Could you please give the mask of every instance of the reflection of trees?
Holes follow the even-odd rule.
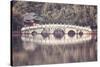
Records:
[[[38,44],[34,45],[34,43],[29,41],[29,42],[27,41],[23,42],[23,46],[22,43],[22,40],[21,42],[20,37],[16,37],[18,38],[13,38],[13,47],[15,51],[13,54],[13,65],[23,65],[38,64],[43,64],[60,63],[75,62],[79,62],[92,61],[96,61],[97,59],[97,47],[96,42],[93,38],[91,41],[87,41],[80,44],[68,45],[43,45],[39,44],[41,45]],[[25,44],[28,46],[24,47],[24,49],[23,48],[23,47]],[[24,51],[25,47],[26,49],[26,51],[25,49]],[[27,49],[28,48],[28,51]]]
[[[20,59],[19,60],[23,60],[23,61],[18,61],[18,63],[20,62],[20,65],[23,65],[28,64],[26,65],[35,64],[47,64],[51,63],[49,64],[54,63],[61,63],[72,62],[76,62],[91,61],[95,61],[97,60],[96,45],[95,43],[88,42],[86,43],[75,45],[70,45],[72,46],[68,45],[57,45],[59,46],[51,45],[38,45],[38,46],[34,51],[26,52],[21,53],[24,55],[25,54],[24,58],[21,58],[20,57],[20,55],[20,54],[16,54],[19,55],[19,56],[15,57],[17,58],[19,57]],[[18,65],[17,62],[16,65]]]
[[[21,37],[19,36],[12,36],[11,40],[12,38],[11,42],[12,40],[11,44],[13,51],[18,52],[22,51],[23,50],[22,47],[23,49]]]

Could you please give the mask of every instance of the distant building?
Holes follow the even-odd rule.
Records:
[[[37,24],[39,24],[40,21],[43,20],[42,17],[41,17],[35,13],[33,12],[29,13],[27,13],[23,15],[23,19],[25,27],[26,26],[32,26],[33,24],[33,26]]]

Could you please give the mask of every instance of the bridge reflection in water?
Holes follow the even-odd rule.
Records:
[[[12,39],[14,40],[11,40],[15,43],[16,41],[16,44],[13,44],[12,42],[13,50],[13,59],[12,59],[13,61],[13,65],[22,65],[39,64],[37,65],[41,64],[45,64],[60,63],[78,62],[92,61],[96,61],[97,59],[97,50],[96,39],[96,35],[85,34],[81,36],[77,34],[76,33],[74,37],[67,36],[69,35],[67,34],[66,34],[60,39],[56,39],[53,34],[50,34],[48,38],[43,38],[41,34],[38,34],[35,36],[23,34],[22,36],[18,38],[17,36],[17,38],[13,37]]]

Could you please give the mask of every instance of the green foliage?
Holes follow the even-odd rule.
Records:
[[[97,24],[97,7],[92,5],[79,5],[65,4],[49,3],[33,2],[32,2],[20,1],[22,2],[18,1],[15,3],[14,2],[13,9],[15,9],[15,11],[12,11],[17,13],[21,15],[19,16],[24,16],[22,15],[26,13],[29,12],[27,13],[32,12],[34,12],[39,15],[43,17],[44,19],[45,20],[40,22],[43,23],[61,23],[68,24],[79,25],[88,26],[96,24],[95,25]]]

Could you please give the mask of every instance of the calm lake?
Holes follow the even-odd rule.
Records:
[[[48,64],[64,63],[79,62],[94,61],[98,60],[97,59],[97,36],[95,35],[90,35],[91,37],[92,38],[87,40],[80,38],[80,40],[75,39],[73,40],[69,39],[69,42],[68,39],[64,39],[64,41],[67,43],[63,44],[65,43],[57,45],[57,43],[55,40],[51,39],[52,41],[49,42],[52,44],[46,45],[48,44],[43,44],[42,42],[44,39],[41,40],[41,43],[39,40],[35,41],[36,37],[35,39],[34,36],[29,36],[27,33],[25,36],[21,36],[17,35],[18,36],[12,36],[12,43],[11,47],[12,51],[12,57],[11,62],[12,60],[12,65],[33,65]],[[59,41],[61,41],[60,39]],[[56,43],[54,43],[55,41]]]

